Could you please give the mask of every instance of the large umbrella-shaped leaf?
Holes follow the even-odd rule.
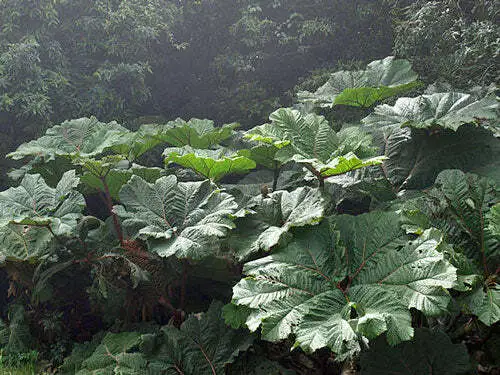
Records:
[[[433,226],[441,229],[446,232],[448,237],[453,243],[458,245],[469,258],[475,260],[477,264],[486,267],[492,257],[500,255],[500,236],[495,230],[495,216],[490,213],[496,209],[494,205],[498,200],[498,194],[496,186],[493,181],[473,174],[466,174],[459,170],[445,170],[440,173],[436,179],[434,187],[421,197],[406,203],[408,207],[406,211],[412,210],[412,216],[407,216],[410,221],[414,218],[418,218],[417,213],[421,214],[427,220],[422,226]]]
[[[302,187],[291,192],[283,191],[278,191],[265,196],[261,195],[254,197],[244,208],[250,212],[238,221],[236,230],[231,236],[230,246],[240,260],[261,250],[268,251],[280,243],[284,235],[288,233],[290,228],[318,224],[323,216],[325,203],[319,191],[308,187]]]
[[[375,150],[371,145],[371,137],[358,128],[353,127],[345,129],[338,133],[333,130],[323,116],[319,116],[314,114],[302,115],[299,111],[287,108],[282,108],[269,115],[272,123],[256,127],[246,134],[250,139],[257,140],[274,147],[275,151],[274,159],[282,164],[292,160],[305,165],[318,177],[324,178],[367,166],[381,163],[379,159],[361,160],[360,157],[372,156]]]
[[[153,182],[165,174],[165,170],[160,168],[150,167],[146,167],[134,164],[129,168],[114,168],[103,171],[104,173],[100,176],[90,172],[89,170],[85,171],[81,178],[81,182],[91,191],[105,191],[103,180],[104,180],[111,196],[114,200],[119,200],[119,192],[122,186],[127,183],[130,178],[134,175],[140,176],[148,182]]]
[[[439,127],[455,131],[461,126],[465,124],[480,124],[484,121],[489,120],[498,123],[498,113],[499,103],[494,94],[490,94],[482,98],[478,98],[470,94],[454,92],[438,93],[427,95],[423,95],[413,98],[399,98],[393,106],[385,104],[376,107],[373,113],[361,121],[365,124],[379,128],[393,128],[406,126],[417,129]],[[498,131],[493,130],[496,136],[500,136]]]
[[[77,224],[77,220],[81,217],[85,202],[83,196],[76,190],[79,180],[75,175],[75,171],[69,171],[64,174],[61,180],[55,188],[48,187],[40,175],[25,175],[19,187],[12,188],[0,193],[0,235],[2,245],[0,251],[0,262],[7,260],[14,260],[19,261],[37,259],[49,252],[56,240],[54,236],[74,234]]]
[[[31,225],[47,225],[57,221],[56,234],[64,234],[71,233],[76,225],[76,220],[80,217],[85,204],[83,196],[76,189],[80,179],[75,176],[75,171],[73,170],[65,173],[56,187],[52,188],[48,186],[40,175],[26,175],[18,187],[12,188],[0,193],[0,225],[5,225],[12,222],[13,223]]]
[[[83,118],[67,121],[48,129],[45,135],[35,140],[21,145],[16,151],[9,154],[8,156],[18,160],[28,156],[42,156],[46,159],[51,159],[56,156],[81,157],[92,157],[100,154],[119,143],[123,134],[129,131],[116,122],[102,123],[92,116],[91,118]]]
[[[50,253],[53,248],[55,241],[53,236],[47,228],[27,226],[12,224],[0,226],[0,265],[6,261],[33,261],[40,258],[45,255]]]
[[[416,329],[414,339],[410,342],[406,342],[394,347],[388,346],[384,340],[378,339],[370,349],[361,356],[361,375],[385,375],[389,374],[400,375],[432,375],[436,374],[445,375],[456,375],[465,373],[470,368],[469,359],[466,347],[462,344],[453,344],[448,336],[442,332],[433,332],[428,329]]]
[[[119,194],[122,206],[115,206],[114,211],[124,220],[123,224],[134,235],[148,240],[150,250],[164,257],[175,255],[181,258],[199,259],[210,255],[218,250],[220,238],[225,236],[228,230],[235,226],[229,217],[237,210],[237,205],[231,196],[219,190],[209,181],[180,183],[175,176],[162,177],[154,183],[149,183],[137,176],[132,176],[128,183],[123,186]]]
[[[149,367],[152,373],[196,375],[216,375],[225,373],[224,369],[226,365],[233,362],[241,351],[247,350],[253,341],[253,336],[232,329],[225,324],[221,312],[222,304],[214,301],[206,313],[191,315],[178,329],[172,326],[163,326],[161,335],[147,335],[143,336],[142,350],[149,361]]]
[[[177,147],[190,146],[194,148],[205,149],[217,145],[232,135],[234,129],[240,125],[236,123],[226,124],[220,127],[215,127],[212,120],[193,118],[187,122],[181,119],[169,122],[164,126],[142,125],[141,130],[154,136],[162,141],[172,146]]]
[[[480,321],[489,326],[490,326],[500,321],[500,285],[496,284],[483,286],[482,285],[474,291],[462,299],[463,305],[465,312],[476,315]]]
[[[441,171],[447,169],[456,168],[468,172],[480,173],[485,176],[490,176],[500,182],[498,161],[500,157],[500,142],[487,130],[466,125],[459,128],[456,132],[445,130],[435,134],[429,134],[422,130],[398,129],[385,138],[384,153],[387,158],[383,165],[383,172],[396,191],[407,189],[418,189],[430,186]]]
[[[281,108],[274,112],[270,116],[271,124],[257,127],[247,133],[252,136],[256,130],[262,135],[273,139],[273,144],[285,145],[288,141],[291,144],[282,149],[293,149],[292,154],[299,154],[306,157],[315,158],[324,161],[328,159],[338,149],[339,141],[336,133],[330,126],[328,122],[324,117],[313,114],[302,115],[299,111],[288,108]],[[280,130],[272,130],[277,127]],[[271,130],[271,132],[266,131]]]
[[[247,318],[247,326],[253,330],[262,325],[262,335],[264,339],[272,341],[282,340],[292,334],[296,336],[296,345],[310,351],[329,346],[341,360],[360,351],[359,339],[363,337],[372,339],[386,331],[389,343],[393,345],[411,338],[413,334],[409,309],[416,308],[428,315],[436,315],[445,312],[450,298],[445,289],[452,287],[456,279],[455,270],[437,249],[442,242],[441,233],[435,230],[429,230],[416,239],[409,239],[399,228],[398,215],[391,213],[375,212],[354,217],[345,215],[336,218],[335,225],[340,231],[340,244],[337,239],[338,233],[332,230],[327,221],[316,227],[294,230],[294,240],[287,245],[275,250],[269,256],[246,264],[243,271],[247,276],[233,288],[233,303],[250,307],[256,311]]]
[[[226,155],[226,150],[195,150],[188,146],[181,148],[167,148],[164,153],[166,163],[174,163],[193,170],[202,176],[213,181],[217,181],[227,175],[234,173],[245,173],[255,168],[257,163],[245,156],[234,154]]]
[[[418,85],[417,78],[417,74],[412,70],[409,61],[397,59],[393,57],[388,57],[382,60],[373,61],[367,66],[366,70],[352,71],[340,71],[332,74],[330,78],[326,83],[313,93],[305,91],[298,93],[299,101],[306,103],[312,103],[316,106],[323,107],[332,107],[339,104],[360,107],[371,107],[377,102],[390,97],[401,94]]]
[[[227,124],[220,127],[215,127],[213,120],[193,118],[187,122],[179,118],[164,124],[150,124],[142,125],[137,132],[132,132],[124,135],[120,144],[114,147],[114,151],[128,156],[130,160],[138,157],[158,145],[165,144],[176,147],[188,146],[201,149],[207,149],[218,144],[231,136],[234,129],[240,125],[236,123]]]
[[[141,334],[136,332],[124,332],[120,333],[107,333],[101,342],[95,349],[93,353],[81,363],[80,370],[75,373],[79,375],[102,374],[118,374],[137,375],[144,374],[147,370],[147,362],[141,353],[137,352],[139,346]]]

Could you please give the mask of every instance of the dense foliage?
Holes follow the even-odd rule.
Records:
[[[387,57],[360,69],[336,71],[316,90],[302,91],[294,108],[279,108],[270,114],[269,122],[240,131],[237,124],[215,125],[213,121],[196,119],[145,124],[132,131],[115,122],[104,123],[93,117],[75,119],[50,127],[44,135],[21,145],[8,156],[24,163],[10,174],[19,184],[0,193],[0,277],[8,283],[0,286],[0,351],[12,360],[34,349],[62,374],[329,374],[359,370],[363,374],[401,373],[438,374],[493,373],[498,361],[500,306],[500,206],[498,195],[500,149],[499,136],[499,105],[493,86],[466,92],[437,90],[435,86],[418,95],[422,84],[408,61]]]
[[[317,0],[310,2],[291,0],[189,0],[185,1],[163,0],[146,1],[140,0],[1,0],[0,5],[0,130],[3,140],[0,152],[1,158],[22,140],[40,135],[47,127],[71,118],[95,116],[104,121],[116,120],[137,126],[144,121],[139,117],[167,119],[179,117],[209,117],[221,122],[240,121],[245,127],[263,121],[270,112],[282,106],[291,104],[291,92],[299,77],[308,75],[311,70],[332,67],[339,60],[368,60],[390,54],[392,41],[391,23],[386,20],[390,2],[379,5],[370,0]]]

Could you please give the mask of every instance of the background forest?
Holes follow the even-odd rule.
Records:
[[[0,173],[0,322],[0,374],[25,366],[27,373],[100,374],[287,374],[387,374],[390,367],[397,374],[500,374],[500,316],[500,207],[498,200],[500,157],[497,87],[500,75],[500,3],[494,0],[261,0],[0,0]]]

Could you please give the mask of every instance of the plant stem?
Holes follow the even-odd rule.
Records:
[[[110,192],[109,187],[106,181],[106,177],[104,176],[105,177],[100,177],[100,179],[103,185],[104,189],[104,195],[106,204],[109,212],[113,219],[114,228],[115,230],[120,243],[122,246],[124,243],[124,241],[122,229],[119,221],[117,216],[113,211],[113,205],[112,198]]]
[[[277,161],[275,161],[274,164],[274,168],[273,183],[272,188],[273,192],[276,191],[279,177],[280,173],[281,167],[279,166]]]

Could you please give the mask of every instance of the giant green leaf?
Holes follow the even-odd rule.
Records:
[[[0,265],[6,261],[33,261],[42,257],[50,252],[55,241],[54,237],[47,228],[13,224],[7,224],[0,227]]]
[[[201,149],[207,149],[218,144],[224,140],[230,137],[234,129],[240,125],[236,123],[227,124],[220,127],[215,127],[213,120],[193,118],[187,122],[179,118],[164,124],[146,124],[141,126],[138,131],[125,134],[122,137],[121,142],[114,147],[114,151],[126,155],[130,159],[135,159],[156,146],[162,144],[167,144],[171,146],[178,147],[188,146]]]
[[[47,130],[45,135],[35,140],[21,145],[16,151],[9,154],[8,156],[14,159],[21,159],[28,156],[43,156],[45,160],[54,158],[55,156],[82,157],[90,157],[97,156],[113,146],[119,143],[123,133],[129,132],[128,130],[115,122],[106,123],[102,123],[92,116],[91,118],[83,118],[67,121],[52,127]]]
[[[130,178],[134,175],[140,176],[148,182],[153,182],[165,174],[165,170],[163,169],[152,167],[146,167],[134,164],[129,168],[112,168],[104,172],[101,177],[87,170],[81,177],[81,182],[86,185],[89,191],[98,191],[102,192],[105,191],[103,180],[103,178],[109,190],[111,197],[116,200],[119,200],[119,192],[122,186],[127,183]]]
[[[399,95],[417,86],[417,74],[412,70],[409,61],[397,59],[393,57],[387,57],[384,59],[371,62],[365,70],[353,71],[341,71],[333,73],[327,82],[313,93],[304,91],[298,93],[299,102],[308,103],[312,103],[316,106],[323,107],[332,107],[336,105],[346,105],[358,107],[371,107],[377,102],[392,96]]]
[[[76,225],[76,220],[80,217],[85,204],[83,196],[76,189],[80,179],[75,176],[75,171],[73,170],[65,173],[60,181],[55,188],[49,187],[40,175],[26,175],[21,182],[20,186],[9,189],[0,193],[0,225],[5,225],[11,222],[13,223],[31,225],[47,225],[53,223],[58,223],[52,229],[58,234],[64,234],[71,233]]]
[[[328,346],[342,359],[359,352],[361,348],[358,340],[362,338],[372,339],[386,331],[389,343],[393,345],[411,338],[413,334],[409,309],[416,308],[428,315],[438,315],[445,312],[450,297],[444,288],[451,288],[456,280],[455,270],[437,249],[442,244],[442,236],[437,230],[428,230],[419,238],[409,239],[399,227],[398,215],[391,213],[374,212],[354,217],[343,215],[334,220],[336,228],[340,230],[340,240],[327,221],[316,227],[295,230],[293,242],[274,250],[270,256],[247,263],[243,269],[247,277],[239,282],[233,289],[233,303],[250,307],[256,311],[247,318],[247,326],[253,330],[262,325],[262,338],[271,341],[283,340],[293,333],[297,345],[310,352]]]
[[[216,145],[230,137],[234,129],[240,125],[236,123],[227,124],[220,127],[215,127],[212,120],[193,118],[187,122],[181,119],[170,122],[163,126],[149,125],[143,125],[140,129],[144,132],[150,134],[154,137],[159,139],[163,142],[175,147],[189,146],[200,149],[206,149]]]
[[[380,164],[382,159],[378,158],[362,160],[358,157],[365,157],[372,156],[375,150],[371,145],[371,137],[356,127],[346,128],[337,134],[330,126],[324,117],[313,114],[303,115],[299,111],[287,108],[281,108],[270,115],[271,123],[259,126],[247,132],[247,137],[268,144],[272,144],[275,149],[274,159],[280,163],[280,165],[292,160],[304,164],[311,169],[315,175],[324,178],[372,165]]]
[[[289,232],[290,228],[318,224],[322,218],[324,213],[325,202],[318,190],[307,187],[302,187],[291,192],[283,191],[274,192],[266,196],[259,195],[250,200],[244,209],[250,212],[245,216],[237,221],[237,229],[231,234],[230,248],[237,254],[238,259],[243,259],[261,250],[268,251],[280,243],[283,236]]]
[[[462,344],[453,344],[450,339],[445,333],[438,331],[434,332],[428,329],[416,329],[414,339],[410,342],[406,342],[394,347],[387,345],[384,340],[378,339],[370,349],[361,355],[361,375],[385,375],[389,374],[400,375],[432,375],[436,374],[445,375],[457,375],[465,373],[470,368],[469,359],[466,347]]]
[[[253,341],[253,337],[240,331],[234,330],[225,325],[221,312],[222,304],[214,301],[206,313],[192,315],[186,319],[179,329],[172,326],[163,326],[161,335],[147,335],[143,337],[142,349],[149,361],[149,370],[153,373],[196,375],[216,375],[225,373],[224,369],[226,365],[233,362],[241,351],[246,351]]]
[[[482,285],[474,291],[462,299],[464,305],[463,310],[468,313],[476,315],[480,321],[489,326],[493,325],[500,320],[500,287],[497,283],[491,286]]]
[[[496,185],[491,180],[471,174],[466,174],[459,170],[445,170],[440,173],[436,179],[435,185],[424,197],[419,199],[416,204],[421,212],[428,217],[430,224],[443,229],[452,242],[460,246],[470,259],[474,259],[484,267],[489,263],[488,259],[499,255],[500,247],[500,237],[491,228],[490,219],[494,217],[490,215],[490,207],[498,201]]]
[[[381,128],[393,128],[406,126],[419,129],[426,128],[432,128],[436,126],[455,131],[461,126],[465,124],[479,124],[485,120],[490,120],[498,123],[498,112],[499,104],[494,94],[490,94],[480,99],[470,94],[454,92],[438,93],[410,98],[399,98],[393,106],[385,104],[376,107],[373,113],[366,117],[363,121],[366,125]]]
[[[324,117],[313,114],[302,115],[299,111],[288,108],[282,108],[277,110],[270,115],[271,124],[262,125],[251,130],[246,134],[256,140],[262,140],[255,137],[256,131],[262,138],[267,137],[273,139],[273,145],[290,143],[288,146],[282,147],[282,152],[286,149],[292,149],[292,154],[299,154],[305,157],[314,158],[324,161],[330,158],[333,153],[337,150],[339,143],[337,135]]]
[[[188,146],[181,148],[167,148],[164,153],[166,163],[174,163],[193,170],[200,175],[213,181],[217,181],[227,175],[234,173],[245,173],[255,168],[256,164],[253,160],[237,154],[227,155],[225,150],[195,150]]]
[[[124,220],[123,224],[134,235],[148,240],[150,250],[164,257],[175,255],[181,258],[199,259],[212,254],[218,250],[220,238],[225,236],[228,230],[235,226],[229,217],[237,210],[237,205],[231,196],[219,190],[208,180],[200,182],[178,182],[175,176],[162,177],[154,183],[149,183],[137,176],[133,176],[123,187],[119,193],[122,206],[115,206],[114,211]]]
[[[146,373],[147,362],[141,353],[136,352],[139,346],[141,334],[135,332],[124,332],[120,333],[107,333],[101,342],[90,356],[81,363],[81,370],[75,373],[79,375],[104,374],[117,374],[138,375]]]
[[[455,132],[448,130],[443,130],[435,134],[429,134],[422,130],[398,129],[385,138],[384,153],[387,158],[383,165],[383,171],[386,177],[396,191],[407,189],[421,189],[431,185],[441,170],[456,168],[468,172],[476,172],[486,176],[491,176],[500,182],[500,177],[497,164],[500,157],[500,142],[487,130],[466,125],[461,127]]]

